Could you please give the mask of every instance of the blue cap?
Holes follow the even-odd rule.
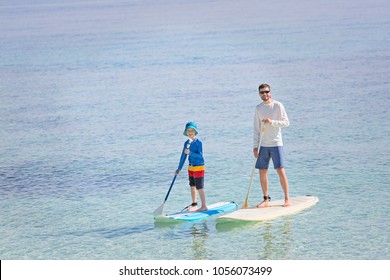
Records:
[[[183,133],[186,136],[188,136],[186,131],[188,130],[186,129],[191,129],[191,128],[195,130],[195,135],[199,134],[198,133],[197,125],[193,122],[188,122],[185,127],[185,129]]]

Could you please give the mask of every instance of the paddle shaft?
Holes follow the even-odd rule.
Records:
[[[162,214],[164,205],[168,198],[175,181],[177,177],[178,173],[179,172],[176,172],[174,177],[172,181],[168,191],[165,197],[164,201],[161,206],[157,208],[154,212],[155,215],[160,215]],[[186,147],[188,150],[191,144],[192,140],[190,138],[189,143],[188,142]]]
[[[168,198],[174,183],[178,174],[175,174],[174,178],[173,179],[169,189],[167,193],[165,198],[164,203],[166,202]],[[192,142],[191,138],[190,140],[189,138],[189,143],[187,143],[186,149],[189,149]]]
[[[173,179],[169,189],[164,200],[164,204],[166,202],[168,198],[172,188],[177,177],[177,175],[175,175]]]
[[[250,192],[253,182],[255,169],[258,158],[259,157],[256,157],[252,171],[250,183],[247,194],[244,204],[242,207],[243,208],[249,207],[248,206],[248,201]],[[265,128],[265,124],[264,124],[261,130],[259,143],[257,148],[258,156],[259,156],[261,145]]]
[[[177,175],[176,173],[173,179],[169,189],[166,195],[163,203],[153,212],[155,216],[160,215],[162,215],[164,205],[168,198],[172,188],[177,176]]]

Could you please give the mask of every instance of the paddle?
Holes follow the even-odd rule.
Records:
[[[163,203],[153,212],[154,216],[162,215],[163,211],[163,209],[164,205],[168,198],[171,190],[178,174],[176,173],[173,179],[169,189],[167,193]],[[189,141],[187,144],[186,149],[189,149],[192,141],[190,138]]]
[[[175,175],[173,179],[169,189],[167,193],[163,203],[153,212],[154,216],[161,215],[162,215],[163,211],[163,209],[164,205],[168,198],[171,190],[176,179],[177,175]]]
[[[241,208],[247,208],[248,206],[248,204],[249,194],[252,186],[254,175],[256,164],[258,158],[256,158],[255,161],[254,165],[252,169],[252,171],[250,183],[247,194],[245,201]],[[260,138],[257,150],[258,152],[259,154],[260,152],[260,148],[262,141],[263,136],[265,128],[265,125],[263,125],[260,135]]]

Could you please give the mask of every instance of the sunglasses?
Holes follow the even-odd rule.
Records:
[[[262,94],[266,94],[270,93],[269,89],[268,91],[261,91],[258,93]]]

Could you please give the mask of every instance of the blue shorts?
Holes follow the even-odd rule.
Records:
[[[282,168],[284,167],[284,153],[283,146],[279,146],[275,147],[261,147],[260,149],[260,153],[256,163],[256,168],[259,169],[268,169],[270,160],[272,157],[273,164],[275,169]]]

